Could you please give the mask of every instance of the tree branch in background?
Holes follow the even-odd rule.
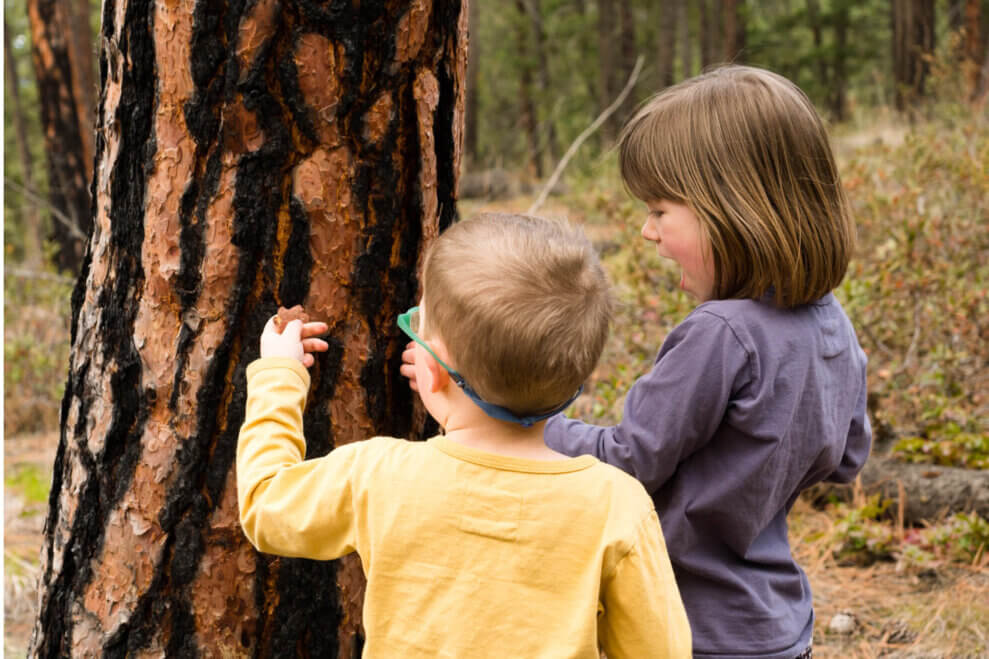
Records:
[[[35,191],[21,185],[8,178],[4,177],[4,185],[20,193],[35,203],[48,209],[51,213],[54,219],[64,225],[71,235],[71,236],[84,242],[89,239],[81,230],[75,222],[64,213],[51,203],[42,197]]]
[[[641,70],[645,58],[639,55],[627,82],[618,96],[574,141],[567,150],[537,198],[529,208],[526,214],[534,214],[542,206],[552,189],[558,181],[564,169],[583,142],[601,126],[622,104],[633,88]]]

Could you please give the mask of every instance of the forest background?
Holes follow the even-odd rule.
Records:
[[[625,117],[651,93],[724,60],[763,66],[791,78],[805,90],[829,122],[860,233],[860,248],[838,293],[869,355],[869,405],[877,442],[870,473],[851,488],[816,489],[798,503],[790,528],[794,547],[811,577],[818,614],[814,653],[823,656],[989,656],[989,529],[985,494],[989,489],[989,145],[989,2],[982,0],[773,0],[761,2],[738,0],[491,0],[472,3],[460,217],[488,208],[524,211],[534,205],[552,171],[567,158],[564,176],[540,211],[581,223],[595,239],[623,303],[610,343],[588,390],[570,413],[601,424],[618,420],[627,388],[649,368],[666,333],[689,312],[692,302],[676,289],[676,273],[637,236],[642,210],[622,189],[610,147]],[[4,190],[5,650],[23,653],[32,620],[39,549],[69,352],[69,298],[88,235],[100,7],[89,0],[5,0]],[[588,135],[587,129],[621,95],[640,55],[645,63],[623,102]]]

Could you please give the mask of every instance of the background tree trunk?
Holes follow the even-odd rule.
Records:
[[[677,13],[679,22],[681,55],[680,53],[682,78],[688,78],[694,75],[693,45],[690,30],[690,2],[687,0],[673,0],[679,3],[679,9]]]
[[[964,8],[964,25],[963,60],[962,65],[968,87],[970,99],[974,101],[978,98],[979,81],[982,61],[989,52],[989,45],[982,33],[980,16],[981,10],[981,0],[966,0]]]
[[[20,100],[19,78],[10,40],[10,35],[5,16],[4,23],[4,43],[5,73],[7,84],[12,103],[10,110],[13,120],[22,173],[22,184],[25,189],[31,192],[37,193],[33,175],[34,165],[28,142],[26,124]],[[43,258],[42,250],[43,234],[41,222],[42,218],[36,203],[28,199],[22,193],[24,223],[22,235],[25,264],[33,268],[40,266]]]
[[[722,8],[723,48],[721,55],[723,62],[744,63],[744,53],[746,37],[745,15],[743,6],[745,0],[724,0]]]
[[[599,72],[598,111],[602,111],[610,105],[621,89],[617,72],[619,67],[620,55],[618,40],[618,30],[619,24],[616,0],[597,0],[598,14],[598,50]],[[600,134],[606,145],[612,142],[618,133],[619,125],[613,114],[601,127]]]
[[[845,121],[847,117],[847,93],[848,81],[847,72],[849,13],[849,4],[843,0],[835,3],[832,8],[833,13],[834,43],[832,51],[832,78],[829,93],[829,107],[833,116],[836,121]]]
[[[895,105],[898,110],[904,111],[925,93],[924,84],[929,68],[928,58],[933,54],[935,42],[934,8],[934,0],[893,0],[891,7],[892,26],[893,68],[895,91]]]
[[[553,97],[546,32],[544,26],[540,0],[523,0],[529,19],[532,36],[532,47],[538,75],[538,97],[540,101],[539,105],[549,108],[541,122],[537,120],[538,130],[538,149],[537,154],[541,163],[548,155],[551,167],[557,158],[557,141],[555,125],[552,109],[552,101]]]
[[[720,48],[723,42],[722,27],[723,18],[722,6],[723,0],[700,0],[698,4],[700,23],[698,32],[700,51],[701,68],[702,70],[720,61]]]
[[[674,85],[674,62],[676,50],[677,22],[679,4],[675,2],[666,2],[661,7],[657,59],[657,65],[659,77],[659,89]]]
[[[619,53],[620,65],[615,78],[615,88],[612,96],[606,99],[606,105],[610,105],[621,92],[634,67],[638,53],[635,20],[631,0],[619,0],[619,20],[620,24],[619,37]],[[615,125],[615,136],[630,117],[638,101],[634,91],[627,96],[620,107],[611,118]]]
[[[465,125],[464,134],[465,141],[464,148],[464,163],[468,172],[480,163],[479,140],[479,114],[480,110],[479,99],[479,77],[481,52],[479,35],[480,23],[480,0],[469,1],[469,21],[468,26],[469,42],[468,65],[466,77]]]
[[[49,196],[55,218],[52,223],[54,241],[58,244],[57,265],[63,269],[78,273],[86,249],[85,238],[90,234],[92,223],[89,185],[92,166],[92,142],[88,134],[94,127],[88,115],[79,115],[84,104],[80,92],[80,82],[74,78],[77,67],[73,62],[73,53],[67,38],[74,28],[68,4],[62,0],[28,0],[27,5],[32,37],[32,56],[38,87],[42,130],[48,157],[49,183]],[[68,218],[69,226],[60,217]]]
[[[539,141],[538,119],[533,87],[533,66],[532,43],[530,43],[528,13],[525,6],[525,0],[516,0],[516,35],[517,51],[522,61],[519,78],[519,97],[520,121],[526,138],[527,168],[529,177],[539,179],[543,173]]]
[[[95,114],[98,98],[98,88],[95,76],[95,65],[96,57],[90,19],[90,0],[56,0],[64,3],[71,26],[66,35],[68,42],[75,99],[78,105],[77,109],[87,182],[91,181],[93,168]]]
[[[106,0],[103,16],[94,234],[73,297],[72,352],[45,532],[38,616],[31,643],[31,656],[267,656],[359,657],[363,581],[357,557],[328,563],[256,554],[240,529],[232,464],[244,410],[246,365],[256,357],[259,332],[279,305],[304,304],[313,317],[328,322],[330,351],[317,357],[305,418],[309,457],[375,434],[408,436],[414,425],[411,393],[398,371],[403,341],[394,317],[416,301],[421,248],[455,219],[457,178],[462,145],[467,9],[458,0],[323,6],[266,1],[169,3],[146,0]]]

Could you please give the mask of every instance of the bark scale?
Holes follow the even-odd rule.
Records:
[[[424,426],[398,369],[403,344],[394,317],[416,302],[421,249],[456,217],[456,190],[462,143],[467,7],[458,0],[319,5],[279,0],[171,2],[108,0],[103,5],[93,235],[73,297],[72,352],[45,533],[39,611],[30,649],[31,656],[291,656],[352,657],[360,654],[363,579],[357,557],[325,563],[260,555],[246,542],[238,522],[234,469],[236,442],[244,411],[246,365],[256,357],[259,332],[279,305],[303,304],[312,317],[328,322],[330,351],[318,356],[304,419],[309,458],[372,435],[421,436]]]

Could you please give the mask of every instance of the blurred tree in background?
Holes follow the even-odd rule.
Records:
[[[797,82],[832,122],[855,121],[865,125],[874,109],[893,107],[911,117],[945,95],[958,95],[957,101],[980,102],[989,86],[989,0],[667,0],[489,0],[470,2],[470,63],[465,134],[465,174],[502,170],[515,180],[530,181],[547,177],[568,146],[618,96],[639,54],[647,63],[630,96],[588,141],[573,168],[585,167],[612,145],[617,132],[636,106],[657,90],[725,61],[743,62],[772,69]],[[7,78],[5,89],[5,238],[8,262],[40,262],[40,240],[49,241],[45,255],[61,269],[74,272],[89,225],[89,200],[94,135],[92,124],[93,71],[96,47],[90,34],[98,33],[99,5],[95,0],[7,0],[5,6],[5,47]],[[931,84],[931,64],[939,57],[953,63],[948,72],[958,77],[955,87]]]

